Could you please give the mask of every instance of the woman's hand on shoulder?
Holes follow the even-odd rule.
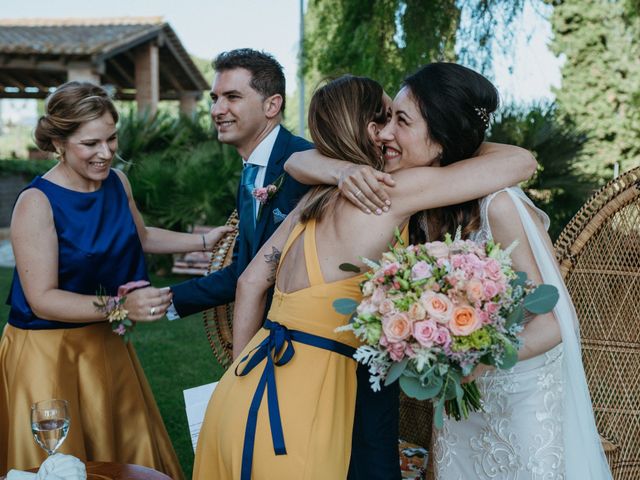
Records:
[[[340,173],[338,180],[338,188],[343,196],[361,210],[366,213],[372,213],[381,214],[389,209],[391,202],[385,187],[391,187],[395,186],[395,182],[390,174],[379,171],[369,166],[365,165],[347,164]]]

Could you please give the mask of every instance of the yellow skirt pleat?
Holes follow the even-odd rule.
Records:
[[[22,469],[37,467],[46,458],[46,454],[34,441],[30,426],[30,406],[37,401],[53,398],[69,400],[71,420],[69,433],[59,452],[73,455],[84,461],[107,461],[142,465],[162,472],[174,479],[184,479],[183,474],[150,388],[133,347],[111,332],[110,326],[104,322],[74,329],[40,330],[23,330],[7,325],[0,343],[0,474],[13,468]]]

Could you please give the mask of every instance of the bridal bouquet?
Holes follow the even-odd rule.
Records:
[[[422,400],[431,399],[434,403],[434,422],[439,429],[442,425],[444,412],[457,420],[468,417],[469,412],[481,409],[480,394],[475,382],[461,383],[480,362],[503,370],[515,366],[520,345],[518,334],[523,329],[525,310],[535,314],[546,313],[552,309],[558,298],[557,290],[551,285],[533,285],[523,273],[512,270],[510,254],[515,245],[505,250],[493,242],[481,243],[447,236],[445,241],[405,246],[396,231],[398,246],[384,253],[379,262],[362,259],[371,269],[361,287],[364,299],[358,304],[350,299],[337,299],[333,307],[341,313],[352,314],[350,323],[338,330],[350,330],[363,342],[354,355],[355,360],[369,366],[371,388],[379,391],[382,382],[389,384],[399,379],[400,386],[407,395]],[[349,264],[344,264],[340,267],[351,271],[359,268]]]

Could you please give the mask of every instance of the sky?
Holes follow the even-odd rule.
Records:
[[[81,17],[94,18],[132,16],[162,16],[172,27],[189,53],[205,59],[212,59],[222,51],[243,47],[249,47],[268,51],[274,55],[284,67],[288,93],[294,92],[297,85],[296,75],[300,11],[300,0],[110,0],[103,2],[90,2],[86,0],[0,0],[0,18],[48,18]],[[518,30],[515,37],[516,47],[513,54],[507,57],[496,52],[493,78],[503,99],[529,103],[552,97],[551,87],[560,85],[560,61],[549,52],[547,45],[551,37],[551,29],[543,16],[551,11],[543,6],[541,13],[530,8],[530,2],[526,2],[527,6],[523,15],[513,26]]]

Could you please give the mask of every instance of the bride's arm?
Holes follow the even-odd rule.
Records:
[[[397,186],[389,192],[397,214],[409,215],[419,211],[468,201],[482,197],[499,190],[516,184],[531,177],[536,169],[536,161],[529,151],[512,145],[483,143],[478,155],[470,159],[460,161],[445,167],[419,167],[399,171],[393,174]]]
[[[257,253],[251,262],[240,276],[237,283],[233,320],[233,358],[235,359],[242,351],[261,326],[264,316],[268,291],[270,287],[274,285],[281,252],[292,229],[297,222],[298,210],[294,209]]]
[[[392,187],[395,183],[390,175],[365,165],[359,165],[346,161],[334,159],[320,154],[316,149],[292,153],[285,165],[285,171],[301,183],[309,185],[336,185],[344,197],[366,213],[375,212],[379,214],[387,210],[390,203],[388,195],[383,187],[385,185]]]
[[[494,241],[506,246],[517,240],[518,244],[511,254],[513,270],[525,272],[530,280],[537,285],[542,284],[543,280],[525,230],[514,202],[507,192],[501,192],[494,197],[489,205],[488,212],[489,223]],[[526,325],[521,335],[524,343],[518,354],[518,360],[525,360],[541,354],[556,346],[561,340],[561,333],[559,324],[552,311],[548,313],[533,317]],[[553,252],[553,246],[537,215],[530,213],[530,215],[543,239],[549,252]],[[555,261],[552,255],[550,255],[551,261]]]

